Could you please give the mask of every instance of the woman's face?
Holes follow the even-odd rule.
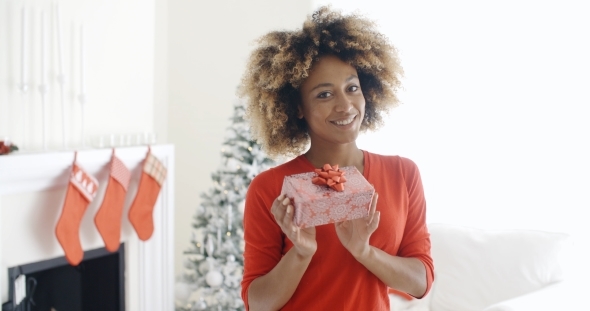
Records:
[[[300,88],[302,103],[299,109],[299,117],[305,119],[308,125],[308,129],[312,144],[316,142],[332,144],[354,143],[359,133],[365,110],[365,100],[360,85],[356,69],[335,56],[329,55],[321,57],[313,66],[307,78],[302,84]]]

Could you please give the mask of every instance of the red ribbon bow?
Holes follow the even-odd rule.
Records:
[[[338,165],[331,166],[330,164],[326,164],[320,169],[315,169],[315,172],[319,175],[312,179],[312,183],[316,185],[326,185],[335,190],[340,192],[344,190],[343,183],[346,182],[346,178],[344,176],[345,171],[340,171]]]

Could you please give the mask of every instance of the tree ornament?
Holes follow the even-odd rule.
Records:
[[[198,272],[202,275],[206,274],[212,268],[210,262],[208,261],[202,261],[198,266]]]
[[[208,256],[213,256],[214,250],[215,250],[215,246],[214,239],[212,235],[208,235],[206,245],[206,251]]]
[[[227,230],[230,231],[232,230],[233,212],[233,208],[231,204],[228,204],[227,207]]]
[[[223,276],[219,271],[215,270],[212,270],[208,272],[206,276],[206,281],[208,285],[212,287],[216,287],[220,286],[223,282]]]
[[[221,229],[219,226],[217,229],[217,249],[221,249],[222,237]]]
[[[207,308],[207,304],[203,298],[201,297],[194,305],[191,311],[199,311],[206,310]]]
[[[202,215],[203,213],[204,215],[205,209],[202,205],[198,205],[196,209],[196,213],[194,213],[198,216]]]
[[[182,305],[186,305],[191,294],[191,290],[190,285],[184,282],[179,282],[175,284],[175,298],[177,303]]]

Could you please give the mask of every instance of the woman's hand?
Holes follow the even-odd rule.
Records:
[[[293,221],[294,217],[294,208],[289,199],[283,193],[272,203],[271,211],[277,223],[285,235],[291,240],[298,255],[304,258],[311,257],[317,249],[316,235],[316,231],[315,227],[311,227],[302,229],[296,226]]]
[[[359,258],[367,254],[370,250],[369,239],[372,234],[378,227],[380,216],[380,212],[376,212],[376,208],[378,195],[376,192],[372,199],[368,217],[334,223],[335,225],[336,233],[342,244],[355,258]]]

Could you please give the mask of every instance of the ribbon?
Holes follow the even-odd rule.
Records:
[[[332,189],[340,192],[344,190],[344,186],[343,183],[346,182],[346,178],[344,176],[345,171],[340,171],[338,165],[331,166],[330,164],[326,164],[320,169],[314,169],[318,176],[312,178],[312,183],[316,185],[326,185]]]

